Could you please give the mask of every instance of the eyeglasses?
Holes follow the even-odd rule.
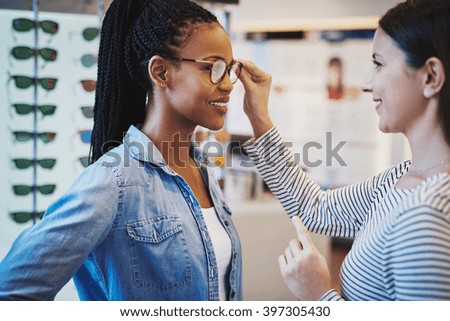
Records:
[[[42,219],[43,215],[44,215],[45,211],[33,212],[28,212],[22,211],[20,212],[13,212],[9,213],[11,218],[17,223],[25,223],[32,219]]]
[[[85,156],[83,157],[79,157],[79,160],[83,167],[85,167],[85,168],[89,166],[90,162],[89,160],[89,156]]]
[[[40,55],[45,61],[55,61],[57,57],[57,51],[53,49],[49,48],[34,49],[29,47],[23,46],[18,46],[13,48],[12,47],[11,53],[16,59],[25,60],[30,58],[34,56]]]
[[[83,38],[88,41],[91,41],[95,39],[99,34],[99,29],[94,27],[88,27],[90,28],[85,28],[82,33]]]
[[[94,107],[92,106],[84,106],[80,107],[84,116],[87,118],[93,118],[94,116]]]
[[[45,143],[46,143],[54,141],[56,134],[55,132],[44,132],[38,133],[34,132],[18,131],[14,131],[13,133],[15,137],[15,139],[19,142],[25,142],[29,141],[35,137],[39,137],[38,138]]]
[[[14,107],[18,115],[25,115],[30,113],[34,111],[34,106],[29,104],[13,104],[12,106]],[[41,105],[37,106],[39,111],[45,116],[51,115],[55,113],[56,107],[55,105]]]
[[[11,76],[12,79],[14,79],[16,87],[20,89],[26,89],[36,83],[36,82],[40,84],[43,89],[47,90],[51,90],[55,89],[56,84],[57,80],[56,78],[37,78],[25,76],[15,75],[17,76]]]
[[[96,64],[99,56],[91,54],[86,54],[81,57],[81,62],[84,67],[90,67]]]
[[[224,78],[227,72],[233,85],[237,80],[242,68],[242,63],[235,60],[233,60],[229,67],[224,60],[220,59],[214,61],[194,59],[178,58],[172,58],[173,60],[199,63],[208,64],[210,65],[210,81],[214,84],[219,84]]]
[[[19,32],[26,32],[39,27],[45,32],[51,34],[56,34],[58,31],[59,27],[58,23],[48,20],[40,21],[34,21],[29,19],[23,18],[18,18],[13,20],[12,25],[13,29]]]
[[[27,185],[13,185],[12,187],[15,194],[16,195],[20,196],[24,196],[29,194],[34,191],[38,191],[42,194],[44,195],[48,195],[53,193],[57,185],[53,184],[46,184],[44,185],[31,185],[33,186]]]
[[[80,83],[81,83],[84,90],[88,92],[92,92],[95,91],[96,87],[96,80],[81,80]]]
[[[52,169],[55,165],[57,160],[53,158],[35,159],[17,158],[12,160],[18,169],[26,169],[30,167],[35,163],[39,164],[42,168],[47,169]]]
[[[80,137],[83,143],[85,143],[89,144],[91,142],[91,138],[92,132],[91,130],[82,130],[78,131],[78,133],[79,135],[80,133]]]

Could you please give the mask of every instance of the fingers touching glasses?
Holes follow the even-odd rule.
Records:
[[[223,59],[219,59],[212,61],[208,60],[194,59],[180,58],[174,57],[173,60],[178,61],[190,62],[206,64],[210,64],[210,81],[214,84],[218,84],[223,81],[224,77],[228,73],[230,80],[233,84],[237,81],[242,68],[242,63],[238,61],[233,60],[229,67]]]

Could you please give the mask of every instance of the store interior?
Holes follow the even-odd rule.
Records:
[[[378,120],[370,96],[360,91],[360,84],[371,67],[372,37],[380,15],[400,0],[229,0],[225,1],[196,1],[215,13],[228,32],[232,43],[235,58],[251,60],[272,75],[273,80],[269,106],[274,122],[296,155],[296,159],[314,180],[326,189],[359,182],[408,157],[409,151],[402,136],[381,134],[378,128]],[[102,18],[111,0],[40,0],[0,0],[0,60],[4,62],[0,74],[0,130],[4,152],[0,157],[0,259],[5,255],[16,237],[25,229],[38,221],[48,205],[64,193],[87,165],[95,95],[96,63]],[[290,239],[294,238],[294,230],[284,210],[268,189],[240,145],[252,136],[251,127],[242,110],[244,88],[238,81],[233,91],[224,128],[216,133],[199,127],[195,136],[197,144],[212,155],[215,171],[231,208],[242,243],[244,300],[294,300],[280,277],[277,261]],[[337,288],[340,263],[352,241],[313,235],[313,239],[320,252],[327,258]],[[74,285],[70,282],[57,296],[56,300],[78,300]],[[42,20],[39,30],[26,26],[26,21]],[[340,145],[339,157],[330,158],[327,152]],[[32,59],[34,49],[40,48],[38,59]],[[33,164],[26,160],[42,159],[40,164]],[[33,84],[32,77],[40,80]]]

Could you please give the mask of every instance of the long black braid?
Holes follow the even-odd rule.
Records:
[[[130,125],[139,125],[144,121],[146,110],[147,93],[152,101],[152,90],[153,86],[147,71],[147,63],[153,55],[159,55],[170,58],[176,55],[178,49],[184,45],[195,28],[202,24],[218,23],[217,18],[210,12],[189,0],[114,0],[106,13],[101,31],[96,92],[94,114],[94,124],[91,145],[91,162],[98,160],[105,152],[121,143],[124,134],[128,129]]]

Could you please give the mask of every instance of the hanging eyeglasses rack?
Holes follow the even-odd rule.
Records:
[[[35,134],[33,138],[33,159],[37,160],[37,142],[38,138],[36,134],[38,130],[37,126],[38,104],[38,81],[34,81],[34,85],[33,104],[34,111],[33,116],[33,131]],[[39,19],[39,0],[33,0],[33,4],[34,20],[37,25]],[[37,213],[37,190],[34,188],[32,192],[32,213],[33,213]],[[34,50],[38,50],[39,46],[38,29],[40,29],[36,26],[34,29]],[[38,61],[39,55],[35,54],[34,57],[34,71],[33,73],[36,80],[38,79]],[[37,168],[38,164],[35,160],[33,163],[33,186],[37,186]],[[37,219],[36,215],[32,214],[32,219],[33,225],[36,224]]]

